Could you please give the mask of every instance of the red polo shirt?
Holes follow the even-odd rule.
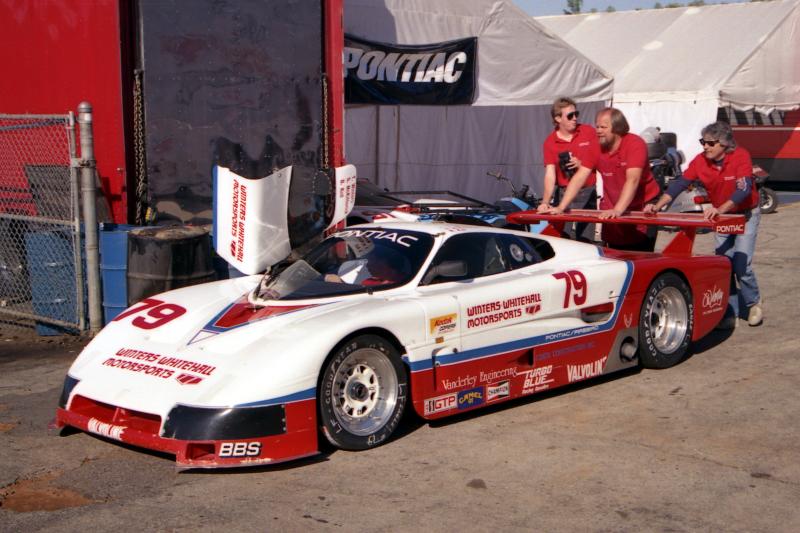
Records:
[[[566,187],[570,180],[560,169],[558,154],[562,152],[570,152],[581,161],[581,166],[595,170],[600,151],[600,149],[595,130],[591,125],[579,124],[574,135],[570,141],[565,141],[558,136],[555,129],[546,139],[543,144],[544,165],[555,165],[556,173],[556,185]],[[593,171],[588,177],[584,185],[586,187],[595,185],[596,179]]]
[[[614,153],[601,152],[598,160],[597,167],[603,178],[603,195],[600,206],[601,209],[612,209],[615,205],[619,198],[626,180],[626,172],[628,168],[642,168],[642,173],[637,190],[627,210],[636,211],[642,210],[645,204],[654,200],[661,194],[660,187],[653,177],[647,155],[647,146],[642,138],[631,133],[622,136],[619,148]]]
[[[707,158],[701,153],[694,158],[684,173],[684,178],[688,180],[700,180],[708,193],[710,201],[714,207],[718,207],[731,198],[737,189],[745,190],[745,179],[750,179],[753,175],[752,161],[749,152],[743,148],[738,147],[730,153],[726,154],[720,166]],[[753,183],[751,194],[747,199],[736,205],[731,209],[730,213],[741,213],[759,205],[759,192]]]

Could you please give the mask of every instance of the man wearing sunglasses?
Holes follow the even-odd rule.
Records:
[[[630,127],[623,113],[615,108],[605,108],[597,112],[595,126],[601,150],[597,165],[603,180],[603,196],[601,200],[599,219],[613,219],[628,211],[640,211],[649,203],[655,202],[660,193],[660,189],[651,172],[646,143],[641,137],[630,132]],[[619,224],[603,224],[602,240],[611,248],[641,251],[653,251],[655,246],[657,231],[654,226]]]
[[[565,96],[555,100],[551,109],[554,130],[543,143],[543,156],[545,167],[543,200],[537,211],[544,213],[560,214],[569,209],[596,209],[597,201],[594,170],[599,153],[599,147],[595,131],[591,126],[578,123],[579,113],[573,100]],[[585,223],[575,224],[570,223],[565,229],[567,234],[572,238],[589,242],[594,241],[594,225]],[[551,205],[557,189],[558,203],[555,207]]]
[[[749,326],[759,326],[763,320],[763,313],[760,303],[760,294],[752,263],[760,218],[759,195],[753,181],[753,170],[750,154],[743,148],[737,147],[730,125],[724,122],[716,122],[703,128],[700,141],[704,151],[694,158],[681,178],[673,181],[655,205],[647,208],[646,212],[657,212],[696,180],[700,181],[708,192],[712,207],[706,209],[704,213],[707,219],[714,219],[720,214],[729,213],[744,214],[746,220],[745,233],[741,235],[716,235],[716,254],[729,256],[732,264],[731,287],[727,313],[718,327],[723,330],[735,328],[738,316],[747,319]],[[740,309],[740,299],[746,308]]]

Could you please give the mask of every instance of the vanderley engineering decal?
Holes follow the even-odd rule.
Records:
[[[349,104],[378,104],[389,105],[402,104],[425,105],[469,105],[475,100],[477,39],[473,37],[440,43],[421,45],[396,45],[369,41],[346,34],[344,52],[345,102]]]

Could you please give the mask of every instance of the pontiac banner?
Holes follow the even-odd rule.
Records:
[[[349,104],[373,104],[390,105],[401,104],[424,105],[469,105],[475,100],[477,39],[473,37],[441,43],[422,45],[396,45],[369,41],[346,34],[344,53],[345,85],[345,102]]]

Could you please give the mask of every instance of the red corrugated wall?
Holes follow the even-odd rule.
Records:
[[[126,164],[123,119],[122,54],[123,47],[120,31],[120,6],[118,0],[5,0],[0,3],[0,62],[3,66],[3,74],[0,78],[0,114],[65,114],[70,110],[75,111],[80,101],[89,101],[94,109],[95,155],[105,194],[111,205],[114,221],[125,222],[127,217],[126,192]]]

